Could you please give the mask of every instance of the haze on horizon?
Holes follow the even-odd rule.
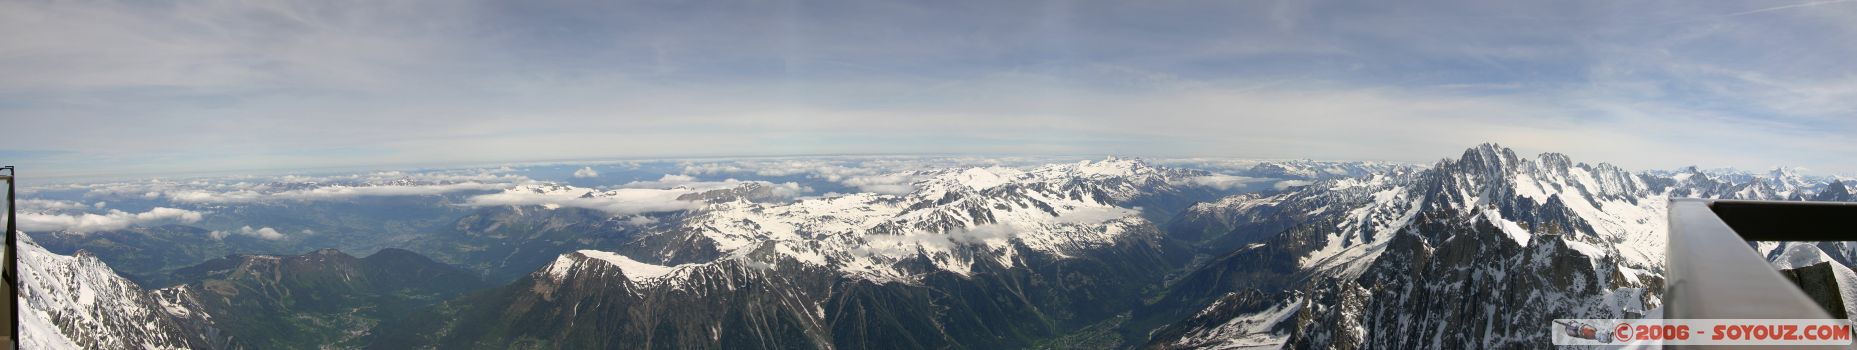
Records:
[[[1580,1],[1547,3],[1298,1],[1122,3],[1085,1],[990,2],[814,1],[681,2],[308,1],[192,2],[27,0],[0,3],[0,159],[41,176],[509,162],[570,159],[851,154],[1132,155],[1154,157],[1300,158],[1428,163],[1484,142],[1644,170],[1694,165],[1758,170],[1780,165],[1806,167],[1808,174],[1857,175],[1857,20],[1857,1]]]

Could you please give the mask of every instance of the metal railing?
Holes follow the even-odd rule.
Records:
[[[0,168],[6,174],[0,175],[0,179],[7,183],[5,228],[6,244],[4,251],[4,279],[6,290],[5,296],[7,300],[5,312],[9,318],[3,323],[8,330],[6,342],[9,348],[17,348],[19,339],[19,308],[18,299],[19,277],[16,263],[17,257],[17,231],[15,199],[15,166],[5,166]]]
[[[1669,208],[1669,235],[1664,302],[1665,317],[1673,319],[1830,319],[1834,318],[1749,246],[1748,241],[1857,241],[1857,203],[1797,202],[1688,199],[1672,199]],[[1696,348],[1723,349],[1735,347],[1708,346]]]

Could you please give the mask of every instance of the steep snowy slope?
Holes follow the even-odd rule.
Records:
[[[205,314],[166,303],[118,275],[95,257],[81,251],[74,256],[51,254],[22,232],[20,238],[18,267],[20,272],[21,342],[51,348],[124,349],[207,349],[228,347],[229,339],[221,339]]]

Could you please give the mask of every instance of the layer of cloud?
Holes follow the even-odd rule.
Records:
[[[893,174],[851,176],[844,179],[842,183],[864,192],[870,192],[882,194],[899,195],[907,194],[915,190],[913,183],[922,179],[923,177],[908,173],[891,173]]]
[[[739,188],[749,184],[754,184],[768,191],[767,195],[775,198],[786,199],[791,199],[811,193],[813,189],[794,182],[775,183],[767,181],[746,181],[730,178],[718,181],[702,181],[692,175],[666,174],[656,180],[636,181],[623,184],[619,188],[636,189],[656,189],[679,190],[694,192],[710,191]]]
[[[215,239],[223,239],[230,235],[240,235],[269,240],[281,240],[287,237],[284,234],[270,227],[262,227],[254,229],[252,226],[244,226],[236,230],[220,231],[216,230],[209,233],[209,236]],[[312,231],[304,230],[306,234],[313,233]]]
[[[92,205],[87,205],[79,202],[73,201],[38,199],[16,199],[16,203],[19,207],[19,211],[26,212],[64,211],[75,210],[101,209],[105,206],[105,202],[98,202]]]
[[[625,184],[620,187],[629,188],[646,188],[667,189],[680,186],[687,186],[701,183],[696,177],[687,175],[673,174],[665,174],[656,180],[636,181]]]
[[[589,166],[590,167],[584,167],[573,172],[572,176],[575,178],[593,178],[598,177],[601,175]]]
[[[396,171],[317,176],[288,175],[276,176],[236,176],[179,180],[155,180],[95,183],[68,186],[73,189],[83,189],[88,198],[117,198],[163,200],[175,203],[198,204],[224,204],[278,201],[337,201],[365,197],[408,196],[427,196],[476,191],[496,191],[532,181],[522,176],[506,174],[506,169],[461,169],[412,173]]]
[[[914,191],[914,182],[933,176],[927,172],[952,169],[996,166],[1015,167],[1029,167],[1055,162],[1081,160],[1077,157],[1027,157],[1015,156],[981,157],[927,156],[923,157],[892,156],[888,157],[837,157],[686,161],[681,164],[684,175],[724,175],[733,174],[784,177],[805,177],[833,182],[864,192],[899,195]]]
[[[700,208],[702,203],[678,198],[695,192],[679,189],[657,189],[623,188],[604,191],[588,189],[575,189],[544,193],[539,193],[517,189],[498,193],[474,196],[467,199],[464,204],[468,206],[526,206],[567,207],[597,210],[616,216],[634,215],[644,213],[678,211]]]
[[[1083,207],[1062,213],[1056,217],[1056,221],[1065,224],[1090,224],[1092,225],[1139,215],[1140,208],[1102,207]]]
[[[1284,190],[1293,187],[1306,186],[1312,183],[1312,182],[1304,180],[1284,180],[1273,184],[1273,188],[1280,190]]]
[[[144,212],[134,213],[117,210],[110,210],[102,214],[92,213],[58,214],[29,212],[22,212],[17,214],[20,221],[19,226],[21,230],[34,232],[49,231],[62,231],[80,234],[99,231],[121,230],[133,226],[144,226],[171,223],[191,223],[200,221],[204,215],[200,212],[176,208],[156,207]]]
[[[1199,176],[1187,179],[1193,185],[1207,187],[1222,190],[1229,190],[1241,188],[1251,184],[1270,180],[1264,179],[1230,175],[1214,174],[1215,175]]]
[[[194,191],[165,193],[166,197],[177,202],[198,203],[242,203],[266,200],[287,200],[304,201],[321,200],[336,201],[364,197],[403,196],[427,196],[469,191],[499,190],[509,188],[510,184],[462,183],[453,184],[419,185],[345,186],[331,186],[300,190],[293,190],[271,193],[262,193],[249,191],[217,192]]]

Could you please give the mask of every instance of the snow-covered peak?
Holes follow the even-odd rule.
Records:
[[[1197,173],[1153,167],[1136,160],[1113,159],[1042,166],[1028,170],[999,167],[968,168],[921,172],[912,192],[898,195],[866,193],[805,199],[787,203],[716,202],[684,221],[676,231],[697,233],[726,256],[739,260],[785,259],[876,280],[907,280],[915,273],[900,265],[921,257],[940,270],[966,274],[977,261],[1009,267],[1018,265],[1022,255],[1034,253],[1063,258],[1088,249],[1114,244],[1121,235],[1150,224],[1140,217],[1138,209],[1119,205],[1123,201],[1159,191],[1172,191],[1175,182]]]
[[[197,317],[201,314],[189,310],[164,307],[133,283],[121,277],[96,257],[83,252],[70,256],[50,253],[21,231],[17,248],[17,264],[19,272],[20,330],[22,344],[33,344],[33,348],[175,349],[207,347],[203,339],[191,338],[177,318]]]
[[[636,281],[645,281],[657,279],[676,271],[677,267],[662,266],[639,262],[623,255],[610,252],[591,250],[581,250],[576,252],[584,256],[601,260],[618,267],[630,279]]]
[[[1058,166],[1050,166],[1040,169],[1056,169],[1069,168],[1074,174],[1093,177],[1129,177],[1157,173],[1157,169],[1138,159],[1123,159],[1111,156],[1101,161],[1094,162],[1086,160],[1077,162],[1072,167]]]
[[[1769,171],[1765,180],[1770,184],[1776,197],[1787,199],[1803,199],[1804,192],[1815,186],[1814,182],[1799,174],[1799,168],[1776,167]]]
[[[996,166],[994,167],[979,167],[943,170],[937,171],[920,171],[909,174],[909,177],[922,178],[913,184],[914,191],[904,194],[911,195],[937,196],[947,192],[956,192],[979,191],[990,189],[1005,184],[1023,180],[1029,175],[1024,171],[1017,169]]]
[[[989,167],[987,168],[970,168],[952,175],[955,181],[970,188],[978,190],[986,189],[1010,182],[1018,176],[1022,176],[1024,172],[1013,169],[1001,167]]]
[[[1799,168],[1783,167],[1775,167],[1769,170],[1767,174],[1768,178],[1780,183],[1805,183],[1805,178],[1799,174]]]
[[[579,250],[562,255],[548,265],[538,271],[539,276],[545,275],[554,282],[559,282],[577,273],[604,273],[616,270],[634,285],[655,285],[671,281],[682,272],[705,264],[683,264],[675,266],[665,266],[641,262],[618,253],[595,250]]]

